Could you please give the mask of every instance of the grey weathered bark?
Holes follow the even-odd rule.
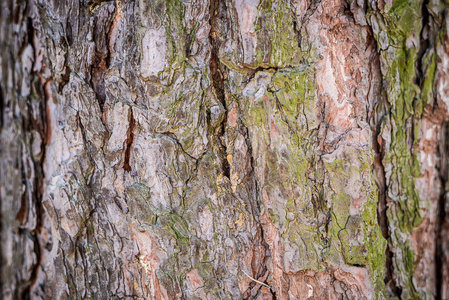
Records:
[[[3,299],[182,299],[449,299],[449,47],[448,2],[441,0],[406,1],[216,0],[104,0],[8,0],[0,2],[0,130],[1,290]]]

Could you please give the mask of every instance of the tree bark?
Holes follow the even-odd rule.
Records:
[[[448,2],[441,0],[404,1],[294,0],[81,0],[7,0],[0,2],[0,184],[0,266],[2,299],[449,299],[449,47]]]

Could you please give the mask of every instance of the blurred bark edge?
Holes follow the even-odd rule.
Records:
[[[331,0],[2,0],[0,4],[0,278],[1,299],[449,299],[449,47],[448,0],[381,0],[377,1]]]

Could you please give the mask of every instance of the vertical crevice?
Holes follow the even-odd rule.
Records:
[[[132,169],[130,163],[131,150],[134,138],[135,122],[133,115],[133,110],[131,106],[129,114],[129,125],[127,134],[127,138],[125,141],[126,148],[125,150],[125,154],[124,165],[123,167],[125,171],[130,172],[131,172]]]
[[[108,70],[112,62],[112,54],[114,51],[114,46],[111,42],[114,34],[114,31],[118,30],[118,26],[120,25],[121,19],[123,17],[121,0],[117,0],[115,3],[114,17],[112,23],[109,28],[107,35],[107,46],[106,48],[107,52],[105,60],[106,64],[106,68],[107,66]]]
[[[216,130],[216,134],[219,144],[219,149],[221,160],[221,165],[223,173],[223,176],[230,178],[230,165],[227,159],[226,130],[228,115],[228,110],[224,86],[224,78],[221,65],[218,56],[218,46],[215,37],[215,27],[218,26],[216,19],[219,13],[219,9],[220,1],[216,0],[211,0],[209,9],[210,17],[209,21],[211,27],[209,37],[211,48],[210,64],[209,65],[211,74],[212,82],[215,92],[225,111],[224,113],[224,117],[220,125]],[[222,5],[225,5],[223,1]]]
[[[435,94],[429,96],[434,102],[433,111],[429,117],[435,120],[436,124],[440,126],[440,131],[438,139],[438,149],[439,162],[437,166],[440,183],[440,192],[437,202],[435,226],[435,246],[434,259],[435,281],[434,285],[435,291],[435,299],[445,299],[448,295],[443,295],[444,285],[448,281],[444,277],[444,271],[447,264],[445,253],[446,235],[445,228],[447,220],[446,208],[448,181],[449,161],[449,123],[437,120],[441,118],[438,111],[437,99]],[[420,43],[416,63],[416,77],[415,82],[420,88],[423,94],[426,82],[425,82],[428,77],[432,78],[435,74],[429,74],[428,68],[429,66],[428,58],[435,54],[436,50],[436,42],[438,33],[442,26],[438,24],[438,18],[436,21],[429,8],[430,0],[423,0],[421,8],[422,22],[422,26],[420,34]],[[446,14],[446,10],[442,15],[444,21]],[[427,96],[422,94],[421,98]]]
[[[383,237],[387,239],[385,283],[390,296],[400,298],[405,296],[405,289],[409,289],[409,287],[404,287],[404,295],[402,288],[396,280],[396,276],[401,271],[396,269],[394,265],[395,253],[391,246],[392,229],[389,226],[388,213],[388,203],[394,205],[395,203],[388,199],[388,187],[386,183],[385,171],[382,160],[385,154],[384,145],[385,141],[381,138],[381,131],[385,128],[382,124],[382,118],[387,115],[390,108],[388,101],[388,94],[381,85],[380,90],[382,94],[375,110],[374,123],[372,127],[375,134],[373,138],[373,146],[375,153],[375,161],[374,165],[379,191],[378,214],[378,222],[382,231]],[[432,57],[434,54],[437,30],[435,18],[428,6],[430,2],[429,0],[424,0],[421,4],[421,22],[422,26],[419,35],[419,43],[417,51],[416,61],[414,61],[415,71],[414,82],[420,91],[413,100],[413,109],[415,110],[405,122],[406,126],[404,129],[406,132],[407,148],[412,158],[417,152],[416,145],[420,136],[416,136],[415,126],[419,125],[418,121],[423,118],[423,114],[419,109],[420,101],[424,102],[427,96],[423,93],[430,91],[424,90],[428,80],[433,78],[434,74],[430,74],[430,68]],[[440,179],[443,189],[441,192],[438,207],[437,233],[436,236],[441,235],[441,222],[444,222],[445,215],[444,208],[446,196],[444,190],[447,180],[447,171],[440,171],[440,176],[445,176]],[[443,273],[440,269],[443,264],[443,255],[441,248],[435,252],[436,283],[430,283],[437,285],[437,293],[441,293],[438,290],[441,285],[441,277]],[[417,274],[409,273],[404,275],[409,276],[408,280],[411,282]],[[444,154],[448,149],[440,149],[440,155],[443,162]],[[440,238],[436,241],[438,249],[442,245]],[[432,103],[422,103],[424,106]],[[446,137],[441,136],[440,141]],[[429,118],[437,119],[433,116]],[[447,168],[442,165],[442,169]],[[411,283],[412,288],[415,283]],[[409,292],[414,294],[414,290]],[[431,98],[436,95],[430,95]]]
[[[5,105],[4,101],[3,90],[0,84],[0,134],[3,129],[4,125],[4,119]]]
[[[112,32],[120,19],[120,13],[118,9],[119,2],[115,2],[114,13],[109,12],[106,16],[102,15],[95,15],[94,20],[94,26],[93,30],[95,42],[95,55],[94,62],[90,67],[90,84],[96,96],[101,112],[103,113],[106,100],[106,90],[105,81],[108,69],[109,69],[111,61],[111,53],[112,49],[110,44]],[[107,27],[107,31],[103,29]]]
[[[395,283],[393,258],[394,254],[390,245],[390,236],[391,234],[389,226],[387,211],[387,192],[388,188],[386,184],[386,178],[384,166],[382,162],[385,154],[383,146],[383,140],[381,134],[381,117],[379,122],[375,125],[373,139],[373,149],[375,153],[374,166],[376,180],[378,188],[378,206],[377,213],[378,223],[382,233],[382,236],[387,240],[387,246],[385,250],[386,262],[386,269],[384,281],[390,296],[401,298],[402,289]]]
[[[4,121],[5,105],[4,101],[2,84],[3,86],[3,76],[0,76],[0,137],[3,131]],[[4,246],[0,246],[0,289],[3,291],[5,288],[3,283],[5,275],[2,274],[4,269],[5,263],[3,258],[5,254],[4,253]],[[0,218],[0,241],[5,241],[3,224],[4,222],[3,218]],[[0,146],[1,151],[0,156],[1,162],[0,160],[0,164],[4,169],[4,160],[3,162],[4,156],[4,146]],[[5,200],[2,196],[2,193],[0,193],[0,216],[4,215],[3,214],[3,209],[2,205]],[[4,184],[3,178],[5,172],[2,173],[4,174],[0,174],[0,184]],[[0,24],[2,23],[1,20],[2,14],[0,11]],[[1,64],[0,68],[4,68]],[[0,6],[1,8],[1,3]]]
[[[251,202],[251,210],[253,214],[254,218],[258,225],[260,232],[260,241],[256,239],[265,250],[265,254],[270,248],[266,240],[267,239],[263,224],[260,222],[259,217],[262,210],[261,207],[262,204],[260,198],[260,194],[258,182],[256,177],[255,162],[253,154],[253,150],[248,128],[246,127],[244,123],[239,120],[239,129],[240,133],[244,136],[245,140],[248,150],[250,162],[251,169],[251,173],[253,178],[255,193],[255,207]],[[254,278],[262,278],[266,272],[270,272],[267,265],[267,262],[270,255],[266,254],[263,259],[264,260],[257,262],[261,265],[265,266],[260,274],[255,274]],[[273,300],[277,298],[275,288],[271,286],[268,282],[268,275],[264,282],[268,286],[270,286],[270,293]]]
[[[440,166],[439,171],[441,187],[440,195],[438,200],[436,226],[436,237],[437,239],[436,244],[435,259],[436,299],[445,299],[446,295],[443,294],[444,286],[449,281],[444,279],[444,270],[448,267],[447,254],[445,250],[447,246],[447,229],[448,224],[446,210],[449,191],[449,184],[448,180],[449,172],[449,122],[447,122],[441,127],[439,148],[440,156]]]
[[[396,297],[401,299],[402,289],[396,282],[394,274],[395,270],[393,260],[394,254],[390,242],[391,231],[389,226],[387,201],[388,189],[386,178],[385,168],[383,164],[383,160],[385,155],[384,141],[382,135],[382,124],[387,114],[388,106],[387,94],[384,90],[383,83],[381,79],[378,89],[378,100],[373,107],[373,113],[370,118],[371,129],[373,133],[372,138],[372,142],[374,154],[374,161],[373,165],[374,171],[374,176],[378,189],[377,220],[383,237],[387,242],[387,246],[385,250],[385,255],[386,259],[385,266],[385,275],[384,280],[387,290],[391,297]],[[372,43],[374,59],[374,68],[371,69],[371,72],[378,72],[378,76],[382,79],[380,56],[376,41],[371,27],[369,27],[369,31],[372,38],[371,43]]]
[[[45,179],[44,166],[46,158],[46,147],[49,142],[49,124],[47,110],[47,103],[51,96],[47,90],[49,82],[43,82],[39,84],[35,84],[37,95],[40,99],[39,112],[33,114],[31,104],[32,99],[28,99],[28,103],[29,107],[26,124],[24,131],[29,133],[33,130],[37,131],[40,135],[41,141],[40,149],[41,153],[40,157],[36,159],[32,157],[34,172],[32,196],[33,198],[33,203],[36,215],[36,227],[29,233],[33,242],[33,250],[36,256],[36,261],[30,271],[31,275],[27,286],[22,295],[22,299],[31,299],[32,290],[38,279],[38,275],[42,262],[42,246],[40,242],[40,236],[44,221],[44,209],[42,204],[45,184]],[[33,39],[35,35],[32,19],[28,16],[27,23],[28,44],[32,46],[33,52],[36,57],[36,50],[33,44]],[[30,85],[33,86],[35,78],[40,83],[39,74],[32,72],[30,75]],[[41,117],[38,120],[34,119],[33,115]],[[25,14],[29,14],[29,7],[27,7]],[[29,149],[29,153],[32,153],[30,141]],[[35,69],[33,64],[31,70]]]
[[[215,135],[219,143],[219,154],[221,158],[221,164],[223,175],[230,178],[230,173],[231,167],[227,158],[228,154],[226,140],[226,128],[228,121],[228,111],[229,109],[225,91],[225,81],[224,74],[226,74],[226,67],[220,62],[218,54],[220,45],[217,32],[218,30],[220,18],[224,18],[224,13],[227,11],[226,2],[218,0],[210,0],[210,24],[211,28],[209,38],[211,46],[210,69],[213,87],[218,98],[224,109],[224,116],[220,125],[216,128]],[[253,240],[254,247],[263,247],[265,254],[263,257],[252,263],[252,276],[269,286],[270,272],[267,264],[270,256],[269,251],[269,246],[266,241],[267,237],[264,228],[259,219],[261,207],[259,188],[255,171],[255,165],[249,131],[243,122],[239,119],[237,122],[238,126],[237,130],[245,139],[249,156],[252,178],[248,184],[254,188],[254,199],[249,199],[251,212],[253,216],[257,230],[257,234]],[[277,299],[275,288],[271,287],[269,292],[273,299]],[[265,68],[259,68],[251,74],[248,83],[257,72]],[[251,299],[251,295],[247,293],[248,298]],[[251,292],[251,288],[245,293]]]
[[[421,88],[423,84],[425,79],[426,72],[425,67],[423,64],[423,60],[427,51],[431,45],[430,42],[431,27],[430,24],[430,14],[427,5],[429,4],[429,0],[424,0],[421,7],[422,22],[422,26],[420,34],[420,42],[419,49],[417,54],[416,67],[416,84]]]
[[[301,28],[299,28],[295,13],[294,15],[293,13],[293,30],[294,30],[297,42],[298,48],[301,49],[302,37],[301,32]]]
[[[104,111],[104,105],[106,98],[105,90],[104,85],[104,72],[100,69],[104,67],[98,68],[90,66],[90,74],[91,78],[90,80],[90,84],[96,96],[96,98],[98,102],[100,110],[103,114]],[[99,65],[103,66],[103,62]]]

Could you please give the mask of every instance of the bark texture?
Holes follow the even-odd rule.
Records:
[[[8,0],[0,2],[0,128],[1,292],[4,299],[449,299],[449,4],[444,0],[401,1],[309,0],[27,0]]]

